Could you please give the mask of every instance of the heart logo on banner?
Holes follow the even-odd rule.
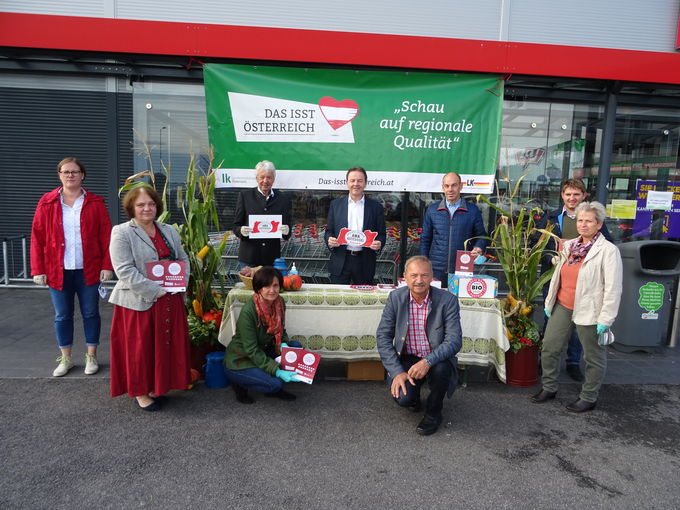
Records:
[[[332,129],[337,130],[354,119],[358,115],[359,107],[357,103],[350,99],[339,101],[331,97],[326,96],[320,99],[318,104],[322,114]]]

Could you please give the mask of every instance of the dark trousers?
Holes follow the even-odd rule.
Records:
[[[252,368],[236,370],[232,370],[225,367],[225,372],[230,381],[244,388],[266,394],[270,394],[275,393],[283,389],[284,382],[276,376],[271,375],[259,368]],[[264,352],[272,359],[277,357],[273,346]],[[287,346],[300,348],[303,345],[296,341],[289,341]]]
[[[364,254],[360,251],[353,255],[349,250],[346,254],[342,270],[339,275],[331,275],[331,284],[373,285],[374,283],[373,275],[366,271],[366,265],[364,259]]]
[[[441,414],[443,406],[443,400],[446,395],[453,372],[454,368],[448,360],[446,360],[431,366],[425,378],[415,380],[415,386],[406,381],[406,394],[400,393],[399,397],[394,399],[399,406],[406,407],[410,407],[415,405],[420,402],[420,394],[423,383],[427,380],[430,389],[430,393],[425,404],[425,414],[430,416],[439,417]],[[406,372],[422,358],[408,354],[402,354],[401,359],[402,364]],[[387,383],[391,387],[391,378]]]

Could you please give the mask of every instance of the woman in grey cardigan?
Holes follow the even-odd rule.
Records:
[[[579,413],[589,411],[595,407],[600,387],[604,378],[607,359],[607,347],[599,343],[598,338],[610,328],[617,316],[622,290],[622,262],[618,248],[606,239],[600,231],[605,218],[605,208],[598,202],[583,202],[576,209],[576,221],[579,237],[566,243],[552,278],[545,304],[545,313],[549,318],[543,342],[541,363],[542,367],[542,389],[530,399],[535,403],[542,403],[555,398],[558,386],[560,354],[571,334],[572,329],[576,328],[584,349],[584,358],[586,366],[585,377],[578,400],[566,406],[569,411]]]
[[[140,408],[147,411],[154,411],[160,408],[159,397],[173,389],[186,389],[190,383],[190,362],[188,325],[183,293],[169,293],[157,283],[147,278],[146,263],[163,259],[185,261],[188,281],[189,261],[174,227],[155,221],[163,210],[162,199],[151,186],[145,186],[129,190],[122,204],[131,221],[112,228],[110,250],[111,260],[118,279],[109,301],[115,305],[111,329],[111,397],[127,393],[131,397],[135,397]]]

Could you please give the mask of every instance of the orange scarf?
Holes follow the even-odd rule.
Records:
[[[275,337],[275,352],[280,355],[280,345],[282,342],[282,337],[284,328],[285,316],[283,301],[279,296],[272,306],[259,294],[254,294],[253,298],[257,313],[260,323],[267,326],[267,333]]]

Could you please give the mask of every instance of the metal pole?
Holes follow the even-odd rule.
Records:
[[[7,245],[7,241],[3,239],[3,263],[5,275],[4,273],[4,279],[5,285],[9,285],[9,273],[8,264]]]
[[[620,86],[618,82],[613,82],[608,89],[604,114],[604,126],[601,146],[600,151],[600,160],[596,193],[596,198],[599,203],[606,204],[608,193],[608,186],[612,157],[614,137],[616,122],[617,96]]]
[[[406,260],[407,254],[408,230],[408,219],[409,197],[409,192],[402,192],[401,211],[401,230],[400,253],[400,259],[398,267],[398,274],[401,275],[404,271],[404,265]]]
[[[27,261],[26,236],[22,236],[22,249],[23,267],[22,274],[23,278],[28,278],[27,267]]]

